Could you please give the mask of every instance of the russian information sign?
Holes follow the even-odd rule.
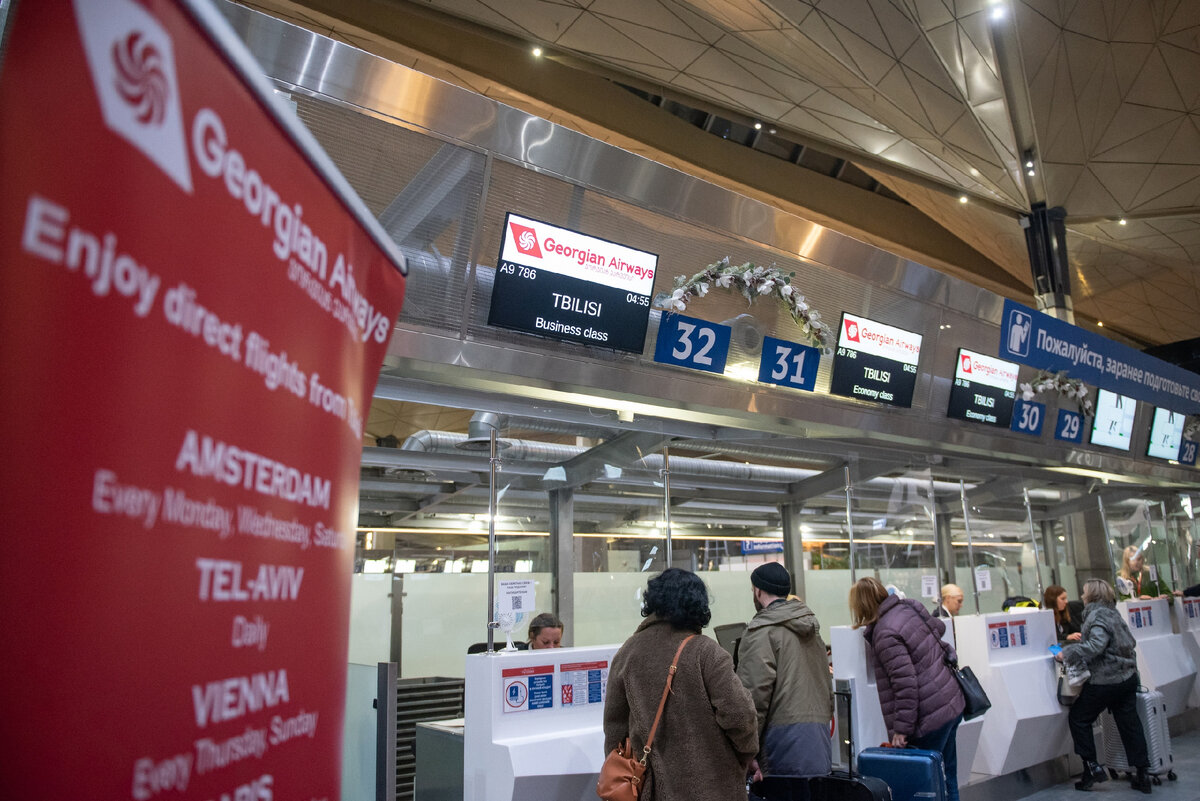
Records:
[[[0,81],[0,366],[0,437],[9,460],[1,486],[6,535],[0,539],[0,582],[5,594],[5,667],[0,784],[6,797],[49,799],[337,799],[340,781],[349,609],[363,421],[403,293],[400,256],[294,116],[280,106],[249,56],[209,4],[160,0],[36,0],[14,8]]]
[[[1069,376],[1132,398],[1173,409],[1186,414],[1200,413],[1200,377],[1189,371],[1093,333],[1006,299],[1003,312],[999,357],[1051,372],[1066,371]]]
[[[510,213],[506,215],[500,256],[495,273],[488,324],[558,339],[638,353],[643,351],[657,260],[657,255]]]

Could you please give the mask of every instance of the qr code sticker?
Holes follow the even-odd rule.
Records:
[[[514,611],[518,611],[522,610],[522,602],[523,600],[521,596],[514,596],[512,599],[512,607]]]

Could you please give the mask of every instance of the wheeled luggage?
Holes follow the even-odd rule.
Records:
[[[890,787],[893,801],[943,801],[946,797],[946,784],[944,764],[941,752],[914,748],[875,747],[864,749],[858,756],[858,769],[863,775],[876,777],[883,780]]]
[[[1136,695],[1137,711],[1145,736],[1150,765],[1148,771],[1154,784],[1161,784],[1161,777],[1165,775],[1170,781],[1178,778],[1174,772],[1166,706],[1161,692],[1139,688]],[[1136,769],[1129,764],[1114,716],[1106,711],[1101,716],[1106,765],[1112,778],[1116,779],[1120,773],[1131,773]]]
[[[815,777],[808,780],[811,801],[891,801],[892,797],[890,789],[884,781],[871,776],[855,775],[847,771],[835,770],[827,776]]]
[[[856,775],[854,769],[855,750],[853,731],[852,693],[847,689],[836,689],[834,695],[836,700],[846,704],[846,740],[849,756],[848,770],[835,769],[828,775],[808,779],[808,787],[811,801],[892,801],[892,793],[886,783],[875,777]]]

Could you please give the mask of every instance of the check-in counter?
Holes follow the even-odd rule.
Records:
[[[868,657],[863,630],[845,626],[831,627],[830,639],[835,683],[839,680],[848,680],[852,691],[851,722],[856,755],[864,748],[878,745],[890,739],[882,715],[873,664]],[[984,718],[962,723],[959,727],[956,742],[958,757],[958,776],[960,787],[968,784]],[[835,731],[836,743],[846,740],[846,732]]]
[[[1053,613],[1045,610],[1021,609],[1008,612],[957,617],[956,636],[960,665],[971,666],[989,696],[993,706],[984,716],[972,768],[974,772],[990,776],[1006,775],[1070,752],[1072,742],[1068,731],[1066,709],[1057,701],[1057,675],[1049,646],[1056,642]]]
[[[602,721],[609,667],[618,645],[468,655],[466,661],[463,790],[463,801],[510,801],[514,799],[552,798],[564,801],[594,801],[597,776],[604,758]]]
[[[1125,619],[1137,643],[1137,666],[1142,684],[1163,693],[1168,715],[1173,716],[1185,710],[1195,682],[1196,663],[1188,649],[1185,636],[1173,632],[1168,600],[1164,599],[1123,601],[1117,604],[1117,609]],[[1199,608],[1192,613],[1200,613]]]
[[[1175,623],[1174,629],[1179,635],[1185,649],[1192,659],[1194,665],[1200,667],[1200,598],[1176,598],[1173,607]],[[1187,708],[1200,708],[1200,681],[1196,681],[1193,686],[1187,700]]]

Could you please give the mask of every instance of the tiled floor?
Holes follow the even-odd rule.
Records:
[[[1200,801],[1200,730],[1194,730],[1172,739],[1174,770],[1178,777],[1177,781],[1169,781],[1164,777],[1161,785],[1155,786],[1149,798],[1157,798],[1166,801]],[[1132,790],[1124,779],[1097,784],[1089,793],[1075,791],[1072,780],[1024,797],[1019,801],[1118,801],[1124,799],[1147,798],[1144,794]]]

